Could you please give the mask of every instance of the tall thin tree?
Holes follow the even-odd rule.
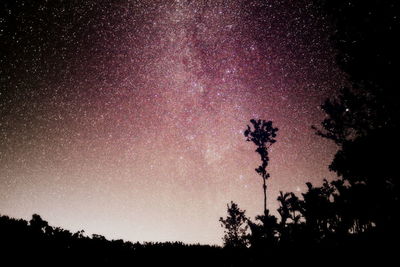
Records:
[[[253,127],[247,125],[247,129],[245,130],[244,135],[247,138],[246,141],[253,142],[257,147],[255,151],[260,155],[262,164],[255,170],[263,179],[264,203],[264,214],[267,215],[267,196],[266,192],[267,190],[267,186],[266,181],[270,176],[266,169],[268,165],[269,159],[268,152],[268,148],[277,141],[275,139],[278,128],[274,128],[272,125],[272,121],[259,120],[251,119],[250,121]]]

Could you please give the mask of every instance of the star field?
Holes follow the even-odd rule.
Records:
[[[43,1],[6,1],[1,4],[0,29],[1,56],[0,83],[0,213],[28,219],[32,213],[38,213],[53,225],[134,241],[179,241],[221,244],[222,231],[217,218],[226,214],[226,204],[232,199],[252,217],[262,212],[262,180],[254,170],[260,162],[252,144],[245,142],[243,132],[251,118],[270,119],[279,130],[277,140],[270,150],[268,201],[270,210],[277,209],[276,197],[279,191],[302,191],[307,180],[318,184],[323,178],[332,176],[327,169],[336,147],[312,133],[311,125],[318,125],[324,116],[319,106],[343,81],[334,62],[334,52],[329,45],[329,27],[323,14],[307,0],[262,1],[258,0],[214,1]]]

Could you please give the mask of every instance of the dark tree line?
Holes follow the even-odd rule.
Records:
[[[256,218],[261,223],[254,229],[254,224],[248,217],[246,220],[250,230],[243,234],[241,240],[247,241],[235,246],[259,249],[264,253],[276,251],[322,251],[333,256],[332,249],[339,250],[343,253],[366,256],[382,252],[393,256],[399,241],[399,203],[400,191],[399,187],[398,154],[400,150],[400,106],[398,102],[400,59],[399,55],[400,43],[400,2],[393,0],[384,1],[370,0],[358,1],[330,0],[315,0],[332,22],[335,30],[332,36],[332,42],[337,50],[337,61],[342,70],[348,74],[349,86],[340,89],[338,95],[325,101],[321,106],[327,117],[320,125],[312,127],[318,136],[328,139],[337,144],[338,148],[329,169],[337,174],[337,179],[330,181],[324,180],[322,186],[316,187],[307,182],[307,191],[299,196],[291,192],[281,192],[278,198],[280,206],[278,210],[279,219],[267,213]],[[249,133],[247,129],[244,136],[248,137]],[[244,211],[240,216],[246,217]]]
[[[14,219],[7,216],[0,216],[0,266],[7,266],[88,266],[159,266],[163,265],[180,266],[210,266],[215,264],[221,266],[229,266],[230,256],[219,247],[206,245],[188,245],[181,242],[175,242],[155,243],[151,242],[139,243],[126,242],[122,240],[107,240],[104,236],[95,234],[88,236],[82,231],[73,233],[59,227],[52,227],[38,215],[34,214],[31,220]]]

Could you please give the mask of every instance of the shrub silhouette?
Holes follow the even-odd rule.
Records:
[[[245,211],[240,209],[237,204],[231,201],[230,206],[228,203],[227,208],[228,215],[225,219],[221,217],[219,220],[221,224],[225,229],[225,235],[223,239],[225,247],[236,248],[242,248],[247,247],[248,243],[248,232],[247,234],[248,226],[248,219],[245,214]]]

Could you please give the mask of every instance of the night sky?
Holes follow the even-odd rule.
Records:
[[[15,1],[0,2],[0,214],[27,219],[34,213],[38,213],[51,224],[75,231],[79,230],[132,241],[180,241],[194,243],[220,244],[223,233],[217,218],[226,215],[226,204],[233,200],[252,217],[263,212],[262,178],[253,170],[261,163],[253,144],[245,141],[243,133],[251,118],[270,120],[279,128],[277,143],[270,148],[268,204],[273,211],[277,208],[276,196],[280,190],[298,192],[305,190],[305,181],[322,184],[322,179],[334,177],[327,169],[336,149],[333,144],[315,135],[310,125],[318,125],[325,116],[319,106],[343,84],[343,78],[335,63],[335,53],[329,43],[329,36],[332,30],[322,12],[308,0],[168,1],[164,0],[132,1],[61,1]]]

